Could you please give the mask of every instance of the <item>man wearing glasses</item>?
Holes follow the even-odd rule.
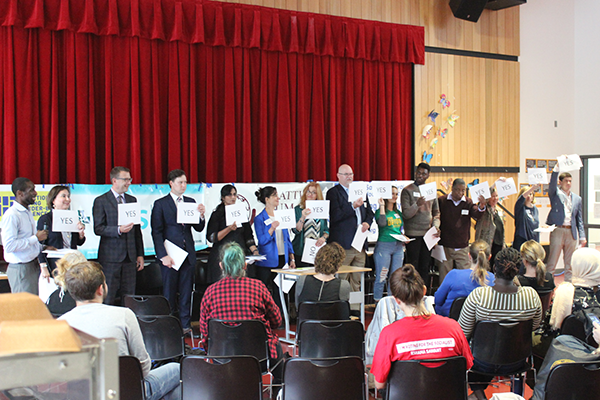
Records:
[[[136,198],[126,193],[132,181],[129,169],[124,167],[114,167],[110,173],[112,187],[108,192],[96,198],[93,205],[94,232],[100,239],[98,254],[98,262],[102,265],[108,287],[108,291],[104,303],[116,306],[115,300],[118,292],[122,296],[135,293],[136,281],[136,271],[141,271],[144,267],[144,249],[140,225],[129,224],[125,225],[118,225],[118,204],[137,202]]]

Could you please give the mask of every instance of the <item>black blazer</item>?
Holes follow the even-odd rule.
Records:
[[[326,197],[330,202],[330,234],[327,242],[337,242],[345,249],[350,249],[357,227],[358,222],[355,211],[348,199],[348,195],[342,186],[339,184],[331,188],[327,192]],[[374,214],[371,208],[368,198],[360,209],[362,221],[372,225]],[[367,241],[364,242],[366,247]]]
[[[135,263],[138,256],[144,256],[144,251],[143,242],[140,225],[135,225],[130,232],[118,234],[118,204],[114,195],[110,189],[108,192],[98,197],[94,200],[93,209],[94,231],[97,236],[100,236],[100,242],[98,252],[98,261],[102,264],[103,262],[116,263],[124,261],[128,255],[131,262]],[[130,203],[137,202],[136,198],[128,194],[124,194],[126,203]]]
[[[43,245],[52,246],[58,249],[64,248],[62,232],[56,232],[52,231],[53,218],[52,217],[52,210],[48,213],[43,215],[38,219],[37,228],[39,230],[43,230],[45,224],[49,232],[47,239],[41,242]],[[51,258],[47,259],[46,253],[40,252],[38,259],[40,263],[46,263],[50,273],[54,270],[57,259]],[[73,249],[77,249],[77,246],[81,245],[85,242],[86,238],[80,238],[78,232],[72,232],[70,248]]]
[[[151,221],[152,235],[157,259],[159,260],[167,255],[164,245],[164,240],[168,240],[179,247],[186,250],[189,254],[188,259],[195,266],[196,260],[196,255],[193,237],[191,231],[192,226],[196,231],[201,232],[204,228],[205,222],[202,218],[198,224],[181,224],[177,223],[177,207],[171,195],[167,195],[155,201],[151,215]],[[183,201],[189,203],[195,203],[194,199],[189,197],[183,196]]]

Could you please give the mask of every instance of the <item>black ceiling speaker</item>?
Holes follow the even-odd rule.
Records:
[[[488,0],[450,0],[449,4],[452,11],[455,17],[461,19],[467,20],[473,22],[477,22],[482,12],[485,7]]]
[[[527,0],[488,0],[488,2],[485,8],[493,10],[498,10],[507,8],[515,6],[518,6],[527,2]]]

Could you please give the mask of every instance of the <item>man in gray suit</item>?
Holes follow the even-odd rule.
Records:
[[[108,291],[104,304],[114,304],[118,292],[121,296],[129,294],[135,294],[136,280],[136,271],[144,269],[144,250],[140,225],[129,224],[125,225],[118,225],[118,204],[137,202],[136,198],[126,193],[132,181],[129,168],[121,167],[115,167],[109,172],[112,185],[111,190],[95,199],[93,206],[94,232],[100,237],[98,255],[98,261],[102,266],[105,274],[108,287]]]
[[[553,273],[562,249],[565,272],[565,281],[570,282],[572,278],[571,263],[572,254],[576,250],[579,236],[579,242],[583,247],[587,242],[585,237],[582,214],[582,200],[580,196],[571,192],[572,176],[568,172],[564,172],[558,175],[558,164],[554,167],[549,185],[549,197],[551,204],[551,210],[546,221],[548,225],[555,225],[556,229],[550,234],[550,248],[547,263],[547,271]],[[559,184],[557,189],[557,177]]]

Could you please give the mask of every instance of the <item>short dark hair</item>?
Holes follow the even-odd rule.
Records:
[[[187,175],[184,173],[186,172],[181,169],[177,169],[170,171],[167,176],[167,183],[169,183],[179,177]]]
[[[568,172],[564,172],[559,175],[559,181],[561,181],[565,178],[572,178],[572,175]]]
[[[341,266],[345,256],[345,251],[342,246],[335,242],[326,245],[319,249],[315,258],[315,272],[327,275],[335,274]]]
[[[66,190],[70,193],[70,188],[66,186],[61,185],[57,185],[52,188],[49,192],[46,199],[48,209],[52,209],[53,207],[53,203],[56,198],[61,191]]]
[[[77,301],[86,301],[93,300],[95,297],[96,289],[105,283],[105,277],[102,270],[102,267],[99,263],[91,261],[86,261],[75,265],[65,272],[64,276],[64,280],[67,290],[73,299]]]
[[[522,261],[522,257],[519,251],[511,247],[503,249],[496,255],[495,261],[494,259],[495,276],[502,279],[511,280],[518,274]]]
[[[429,172],[431,172],[431,168],[429,164],[424,162],[420,162],[422,163],[418,164],[416,169],[418,170],[419,168],[427,170]]]
[[[262,188],[259,188],[255,193],[257,200],[264,204],[266,204],[266,198],[270,198],[273,194],[277,192],[276,188],[272,186],[266,186]]]
[[[459,185],[466,185],[465,181],[463,179],[459,178],[458,178],[454,180],[453,179],[452,188],[453,188]]]
[[[113,167],[110,172],[110,179],[112,183],[112,180],[118,178],[121,172],[126,172],[130,173],[130,169],[125,167],[119,166],[115,166],[117,167]]]
[[[19,190],[23,192],[26,190],[29,183],[33,183],[30,179],[23,177],[17,177],[13,182],[11,188],[12,191],[15,196],[17,195],[17,191],[19,191]]]

